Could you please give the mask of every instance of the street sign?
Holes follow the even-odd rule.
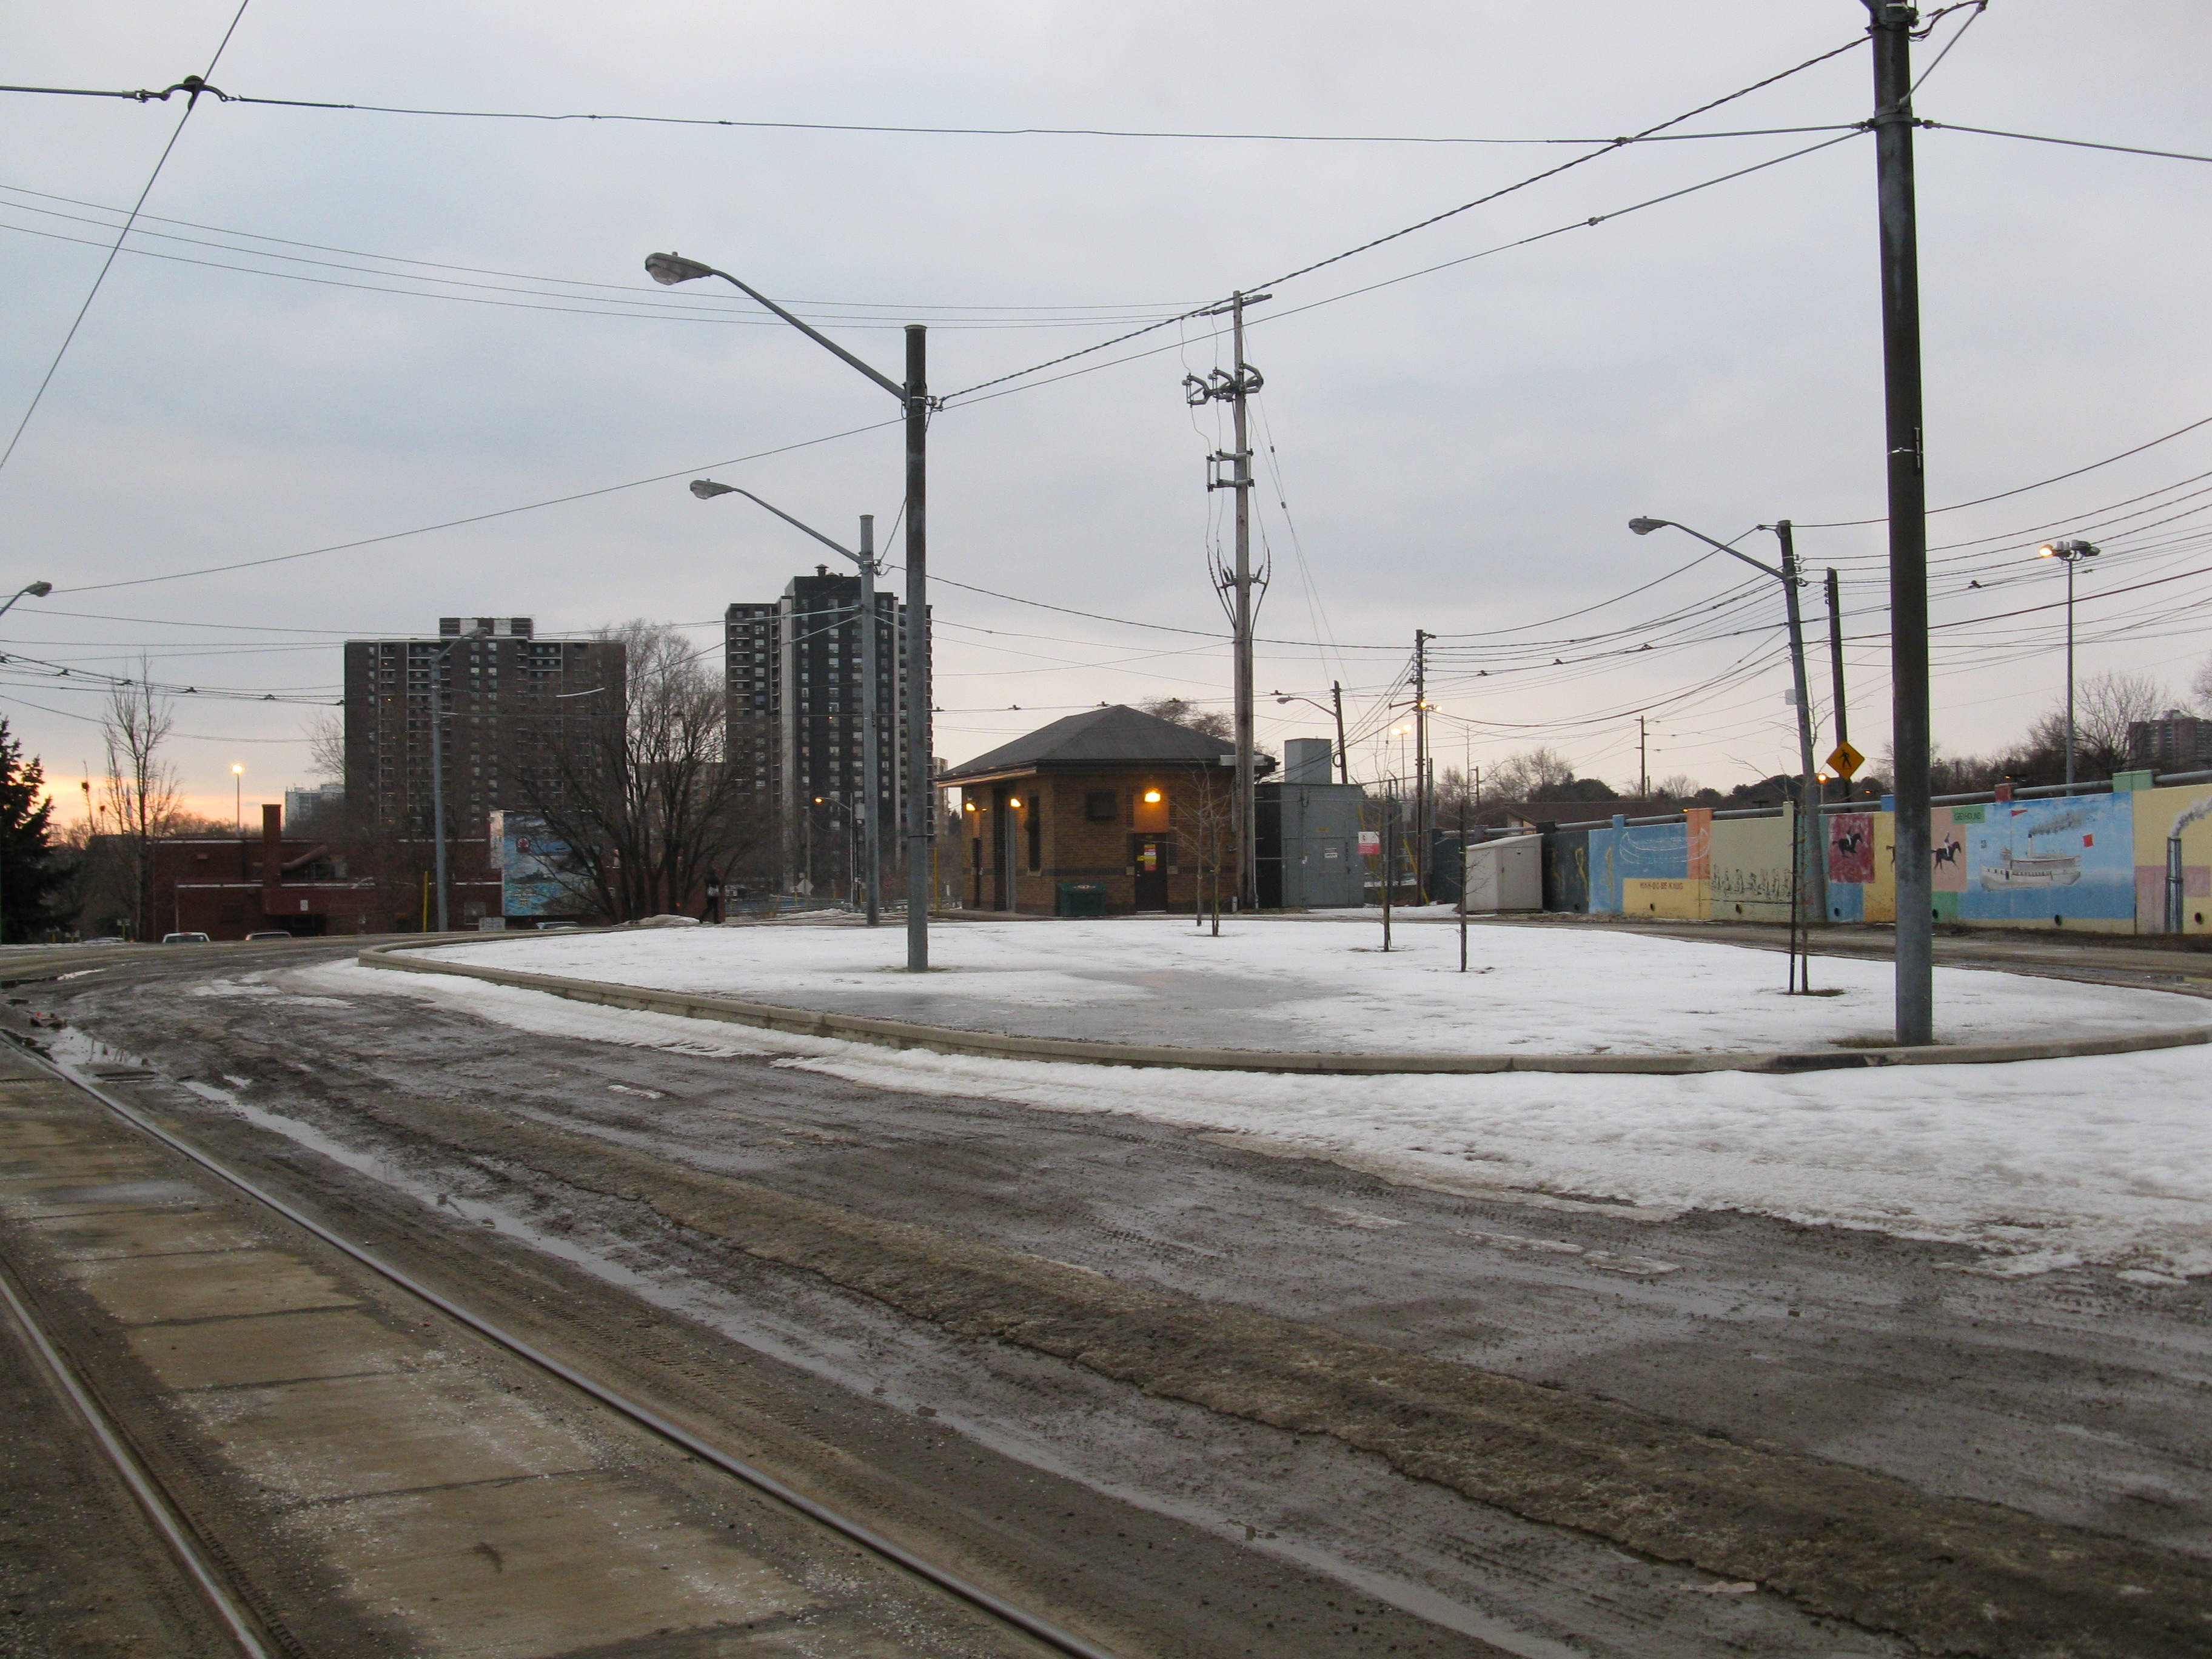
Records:
[[[1382,851],[1380,831],[1363,830],[1358,832],[1358,852],[1361,856],[1379,856]]]
[[[1849,781],[1864,763],[1865,757],[1847,741],[1839,744],[1826,759],[1826,763],[1837,775]]]

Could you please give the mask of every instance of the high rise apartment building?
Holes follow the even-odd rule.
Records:
[[[731,605],[726,617],[730,756],[743,775],[749,770],[757,798],[789,824],[815,814],[821,830],[871,794],[865,774],[860,578],[817,567],[814,575],[794,577],[775,603]],[[896,856],[905,774],[905,609],[892,594],[878,592],[875,645],[879,700],[888,711],[878,715],[879,775],[872,781],[886,860]]]
[[[530,617],[446,618],[436,638],[348,641],[344,648],[345,800],[349,812],[386,831],[417,836],[432,833],[433,705],[441,706],[445,726],[444,786],[448,834],[481,835],[493,810],[528,811],[539,801],[561,799],[606,734],[605,721],[621,717],[625,649],[618,641],[538,640]]]

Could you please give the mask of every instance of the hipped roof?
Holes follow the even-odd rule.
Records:
[[[1127,706],[1115,704],[1065,717],[943,774],[945,781],[1003,773],[1048,769],[1218,765],[1234,753],[1232,744]]]

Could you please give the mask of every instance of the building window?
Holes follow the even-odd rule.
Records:
[[[1085,817],[1088,823],[1117,823],[1121,815],[1118,793],[1112,790],[1092,790],[1085,792]]]

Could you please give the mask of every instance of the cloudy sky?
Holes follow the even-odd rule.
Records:
[[[1588,146],[975,135],[463,118],[202,102],[0,477],[1,586],[55,582],[0,623],[0,707],[71,805],[99,759],[97,672],[178,684],[175,757],[197,805],[227,814],[234,762],[252,801],[308,779],[307,702],[337,699],[341,639],[429,631],[441,614],[531,614],[550,633],[641,615],[694,626],[704,648],[727,602],[774,598],[812,545],[734,496],[702,504],[683,483],[709,471],[833,532],[897,512],[901,452],[892,399],[735,294],[655,288],[640,261],[669,246],[730,268],[897,376],[902,323],[931,323],[933,388],[952,393],[1256,285],[1260,534],[1273,575],[1261,617],[1261,690],[1346,699],[1366,776],[1398,765],[1389,732],[1414,629],[1435,632],[1442,758],[1484,765],[1541,742],[1619,785],[1633,783],[1642,711],[1652,771],[1727,786],[1790,763],[1778,586],[1671,532],[1637,540],[1624,520],[1650,513],[1729,538],[1778,517],[1830,526],[1882,512],[1871,142],[1826,131],[1638,145],[1287,282],[1274,279],[1589,152]],[[250,2],[211,80],[238,95],[453,110],[678,116],[763,123],[1597,140],[1663,122],[1861,36],[1859,0],[1725,0],[1695,15],[1633,0],[1322,6],[1304,0],[750,6]],[[1225,702],[1230,672],[1207,559],[1226,534],[1203,459],[1225,436],[1179,386],[1224,360],[1216,323],[1189,319],[946,408],[933,426],[932,570],[1008,598],[938,590],[939,751],[956,763],[1071,708],[1164,693]],[[1919,140],[1930,501],[1963,503],[2069,473],[2212,416],[2212,318],[2202,298],[2212,166],[1929,131]],[[2107,549],[2082,585],[2083,673],[2144,672],[2181,690],[2212,643],[2212,424],[2073,478],[1936,517],[1938,740],[1953,751],[2006,742],[2059,690],[2062,583],[2035,541],[2076,532]],[[2212,12],[2187,0],[1994,0],[1922,88],[1918,112],[1936,121],[2212,155]],[[168,103],[0,94],[0,443],[15,428],[183,112]],[[13,83],[155,90],[206,67],[237,0],[12,8],[0,31]],[[1853,738],[1872,753],[1887,739],[1882,528],[1801,529],[1807,565],[1842,572]],[[1682,132],[1826,127],[1863,118],[1871,100],[1863,46],[1686,123]],[[1832,147],[1592,226],[1585,222],[1841,136]],[[1314,708],[1266,702],[1267,739],[1322,731]],[[1941,19],[1923,66],[1972,13]]]

